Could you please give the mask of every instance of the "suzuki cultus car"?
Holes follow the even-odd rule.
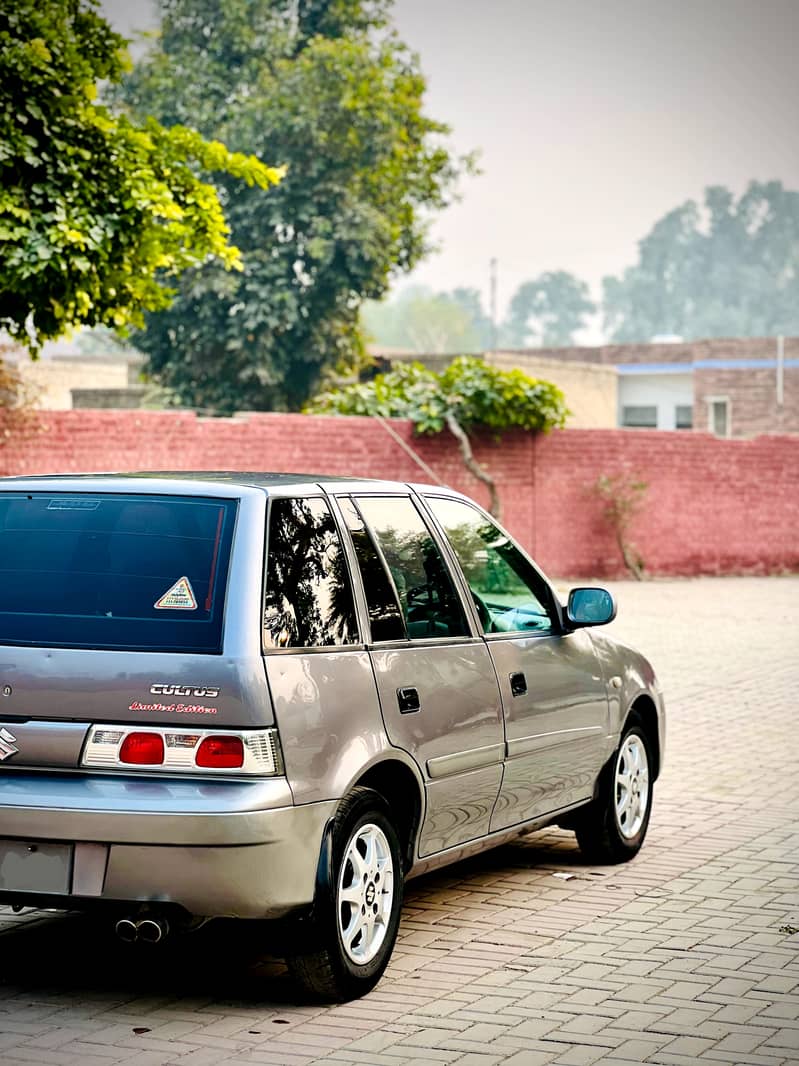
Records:
[[[665,741],[662,696],[647,659],[597,632],[616,613],[612,596],[600,588],[575,588],[563,606],[543,574],[504,530],[471,500],[445,489],[396,483],[275,475],[201,473],[1,479],[0,484],[0,904],[110,910],[120,937],[153,941],[212,916],[280,920],[290,970],[315,996],[344,1000],[367,992],[380,979],[395,945],[405,880],[551,823],[571,828],[589,861],[621,862],[634,856],[644,841]]]

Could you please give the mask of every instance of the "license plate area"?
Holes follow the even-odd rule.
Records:
[[[73,858],[73,845],[66,844],[4,839],[0,838],[0,890],[36,893],[47,893],[68,894],[70,890]]]

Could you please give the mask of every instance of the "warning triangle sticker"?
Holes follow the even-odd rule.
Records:
[[[189,580],[185,575],[178,580],[153,604],[156,609],[172,609],[193,610],[197,609],[197,602]]]

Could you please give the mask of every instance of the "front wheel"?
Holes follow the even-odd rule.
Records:
[[[652,803],[651,752],[649,741],[637,715],[631,715],[616,753],[604,772],[597,799],[575,817],[574,826],[578,843],[585,857],[591,862],[610,863],[624,862],[634,857],[642,846],[648,827]]]
[[[290,973],[314,996],[325,1000],[344,1001],[363,995],[376,985],[388,964],[397,936],[403,892],[403,873],[400,845],[385,802],[379,794],[369,788],[357,787],[341,804],[332,828],[330,869],[317,894],[309,950],[287,957]]]

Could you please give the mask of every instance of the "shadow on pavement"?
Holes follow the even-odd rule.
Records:
[[[0,996],[38,991],[50,995],[84,993],[91,998],[99,996],[123,1000],[134,997],[196,999],[232,1004],[280,1007],[308,1003],[287,973],[281,955],[280,933],[265,923],[228,920],[213,921],[194,933],[175,935],[159,945],[121,943],[113,932],[114,919],[109,915],[84,915],[32,910],[0,928]],[[407,883],[406,902],[412,906],[414,898],[438,891],[445,908],[447,888],[490,873],[493,878],[531,868],[568,867],[581,864],[581,857],[570,835],[549,833],[545,842],[540,834],[491,850]],[[457,913],[458,903],[453,899],[453,913]]]

